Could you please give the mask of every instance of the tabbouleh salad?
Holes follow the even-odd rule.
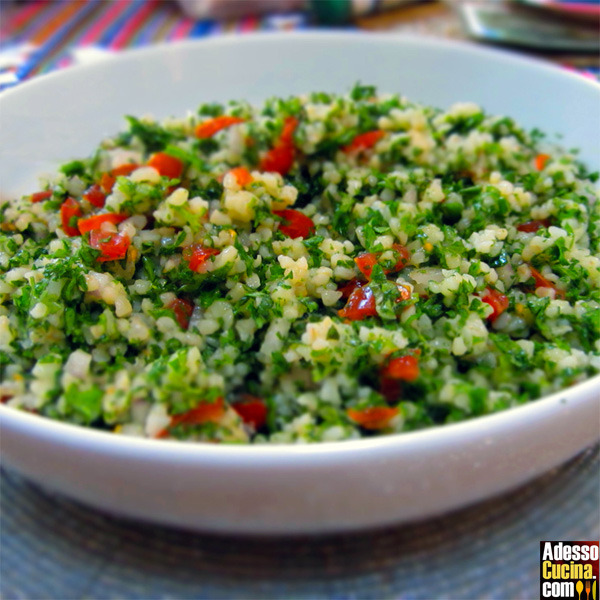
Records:
[[[539,131],[526,132],[510,118],[487,115],[474,103],[459,103],[445,112],[358,84],[346,95],[315,93],[284,99],[271,98],[258,108],[243,102],[205,104],[182,119],[127,118],[129,129],[101,143],[91,158],[67,163],[34,193],[2,204],[0,255],[0,326],[1,400],[7,405],[56,419],[135,436],[224,443],[269,443],[335,441],[410,430],[466,419],[525,403],[588,378],[600,370],[600,204],[595,179],[572,153],[550,145]]]

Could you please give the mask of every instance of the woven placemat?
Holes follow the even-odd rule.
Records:
[[[45,492],[9,470],[1,474],[0,596],[5,600],[18,599],[124,598],[139,599],[170,598],[387,598],[418,599],[447,598],[466,600],[481,598],[528,599],[539,598],[539,540],[597,540],[600,533],[600,449],[592,447],[567,464],[506,495],[451,514],[415,524],[382,530],[331,536],[309,536],[298,538],[242,538],[193,533],[117,519]]]

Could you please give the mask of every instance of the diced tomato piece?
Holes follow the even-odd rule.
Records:
[[[171,179],[180,179],[184,169],[184,163],[177,158],[163,152],[158,152],[151,156],[147,164],[157,170],[161,176],[167,177]]]
[[[230,173],[235,177],[237,182],[240,187],[244,187],[253,182],[253,178],[250,172],[244,167],[238,167],[231,170]]]
[[[361,272],[368,280],[370,279],[373,267],[377,264],[377,258],[375,254],[366,252],[361,254],[354,259],[357,266]]]
[[[359,410],[350,408],[347,411],[349,418],[364,428],[376,430],[379,429],[383,429],[389,426],[389,423],[399,412],[398,408],[390,407],[371,407]]]
[[[260,162],[260,170],[267,172],[276,172],[282,175],[282,176],[287,174],[293,165],[295,155],[293,147],[287,146],[275,146],[274,148],[270,149]]]
[[[281,135],[279,141],[284,144],[288,145],[293,146],[293,136],[294,132],[298,125],[298,120],[294,117],[287,117],[284,122]]]
[[[410,354],[400,358],[407,359],[399,362],[393,359],[381,370],[380,386],[379,390],[381,394],[390,404],[398,401],[402,392],[402,381],[413,381],[417,379],[419,375],[418,359],[417,358],[421,353],[420,349],[409,349]],[[391,373],[387,372],[391,369]]]
[[[119,176],[125,176],[129,175],[134,171],[140,167],[140,165],[135,163],[128,163],[119,166],[112,169],[111,174],[116,177]]]
[[[370,287],[367,286],[363,287],[357,287],[351,294],[345,307],[338,311],[339,316],[353,321],[362,320],[371,316],[377,316],[375,297]]]
[[[194,304],[188,300],[176,298],[166,307],[172,310],[178,323],[182,329],[187,330],[189,326],[189,324],[194,308]]]
[[[534,279],[536,288],[550,288],[555,290],[555,296],[558,298],[565,298],[565,292],[557,288],[555,284],[550,281],[545,277],[536,269],[534,267],[530,266],[531,275]]]
[[[132,163],[122,165],[111,170],[110,173],[105,173],[101,176],[100,185],[105,194],[111,193],[118,176],[125,176],[131,174],[134,170],[138,169],[140,165]]]
[[[385,134],[385,132],[381,130],[374,130],[360,134],[359,134],[353,139],[351,143],[346,146],[342,147],[342,151],[346,153],[368,149],[374,146]]]
[[[211,422],[218,422],[224,414],[225,410],[223,398],[219,397],[213,402],[201,402],[194,408],[186,412],[171,417],[171,422],[168,427],[157,434],[156,438],[163,438],[168,436],[170,429],[180,425],[196,425]]]
[[[80,233],[83,234],[93,230],[100,229],[103,223],[111,223],[116,225],[127,219],[129,215],[117,213],[98,214],[88,218],[78,220],[77,225]]]
[[[265,425],[268,411],[267,406],[264,400],[255,396],[245,394],[243,400],[232,404],[232,408],[237,412],[244,422],[252,426],[257,430]]]
[[[546,278],[535,268],[530,266],[531,276],[534,278],[536,287],[547,287],[552,288],[556,286]]]
[[[99,184],[92,184],[84,193],[82,197],[95,207],[100,208],[104,207],[106,196]]]
[[[100,186],[105,194],[110,194],[118,177],[125,175],[129,175],[141,166],[133,163],[128,164],[116,167],[109,173],[103,173],[100,179]]]
[[[362,274],[368,279],[370,279],[372,272],[372,270],[378,261],[378,254],[366,252],[359,255],[355,260],[355,262]],[[403,246],[399,244],[393,244],[392,249],[399,257],[395,265],[390,269],[384,269],[384,273],[388,274],[397,272],[404,268],[408,263],[410,259],[410,252]]]
[[[314,222],[300,211],[293,209],[286,209],[274,211],[272,213],[284,219],[285,223],[282,222],[279,226],[279,230],[285,235],[292,238],[307,238],[314,232],[315,228]]]
[[[82,211],[78,202],[69,196],[63,203],[60,210],[61,214],[62,226],[65,233],[70,236],[74,236],[81,235],[77,227],[77,218],[82,216]]]
[[[51,197],[52,195],[52,191],[48,190],[49,191],[44,191],[38,192],[31,194],[30,198],[32,203],[37,203],[47,199]]]
[[[210,138],[218,132],[233,125],[244,122],[245,119],[233,116],[222,115],[208,120],[197,125],[195,132],[196,137],[200,139]]]
[[[110,194],[113,188],[116,181],[116,177],[115,177],[109,173],[103,173],[101,177],[99,185],[100,185],[102,191],[106,194]]]
[[[538,154],[535,158],[535,167],[538,171],[542,171],[545,167],[546,164],[551,157],[549,155],[545,154],[541,153],[543,154]]]
[[[493,312],[488,316],[488,320],[492,323],[509,307],[509,301],[508,297],[493,288],[488,287],[486,290],[486,294],[481,297],[482,301],[488,303],[493,308]]]
[[[356,279],[353,279],[343,284],[338,287],[338,291],[342,293],[342,298],[348,299],[352,293],[355,289],[364,285],[363,282]]]
[[[192,244],[192,245],[185,247],[182,254],[184,259],[189,263],[189,268],[193,271],[198,273],[200,272],[204,272],[204,266],[207,260],[212,256],[219,255],[220,251],[216,249],[203,246],[199,244]]]
[[[550,225],[550,221],[547,219],[540,220],[533,220],[519,225],[515,228],[519,231],[528,233],[537,232],[541,227],[548,228]]]
[[[285,120],[279,140],[275,144],[265,155],[260,163],[260,171],[276,172],[282,175],[286,175],[292,167],[295,157],[295,150],[293,140],[293,134],[299,122],[293,117],[289,117]]]
[[[103,262],[123,259],[126,257],[130,242],[128,235],[124,233],[104,232],[101,229],[91,230],[89,239],[91,247],[101,251],[101,255],[97,259],[98,262]]]
[[[207,422],[219,422],[225,411],[223,398],[218,398],[213,402],[201,402],[194,408],[184,413],[172,416],[171,427],[182,424],[187,424],[192,425],[201,424]]]
[[[412,382],[418,378],[419,374],[419,369],[418,360],[416,356],[409,354],[406,355],[390,359],[388,363],[382,370],[382,377],[387,378]]]
[[[410,253],[408,249],[400,244],[393,244],[392,248],[399,256],[397,263],[394,267],[392,272],[397,272],[401,270],[406,267],[409,263],[410,259]]]

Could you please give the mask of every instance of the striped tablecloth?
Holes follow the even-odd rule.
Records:
[[[302,13],[269,15],[258,18],[251,16],[232,21],[194,20],[185,16],[176,2],[161,0],[84,0],[40,1],[12,3],[5,0],[0,0],[2,15],[0,33],[0,89],[14,85],[28,78],[76,63],[95,60],[107,53],[154,43],[228,33],[245,33],[262,30],[296,29],[307,25],[307,16]]]
[[[307,13],[276,14],[257,17],[251,16],[229,21],[197,20],[186,17],[175,0],[42,0],[30,1],[0,0],[0,90],[13,86],[24,80],[65,66],[97,60],[108,53],[155,43],[230,33],[242,34],[257,31],[296,29],[312,26]],[[351,26],[365,29],[415,33],[457,38],[465,38],[458,18],[446,3],[429,0],[417,0],[401,8],[360,18]],[[598,57],[572,57],[566,60],[548,56],[554,61],[594,79],[598,79]],[[385,0],[379,0],[380,5],[385,6]],[[253,0],[241,0],[251,4]]]

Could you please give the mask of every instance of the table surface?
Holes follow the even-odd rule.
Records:
[[[2,471],[0,481],[0,599],[27,598],[379,598],[531,599],[539,597],[539,540],[597,540],[600,536],[600,449],[595,447],[537,480],[506,495],[442,517],[391,529],[325,537],[279,538],[242,538],[196,534],[117,519],[45,492],[11,471]],[[70,64],[96,60],[104,53],[157,42],[232,32],[303,28],[309,24],[306,16],[299,14],[253,17],[222,23],[211,21],[196,22],[181,15],[174,3],[143,0],[112,2],[89,0],[85,2],[0,3],[0,89]],[[355,21],[360,29],[416,32],[459,39],[464,37],[457,15],[446,5],[436,2],[406,7]],[[577,58],[553,56],[553,60],[581,69]]]
[[[117,519],[43,491],[12,472],[2,472],[0,506],[2,541],[0,548],[0,596],[5,600],[19,599],[124,598],[132,599],[177,598],[323,598],[418,599],[449,598],[457,600],[492,599],[531,600],[539,597],[540,540],[598,540],[600,533],[600,449],[594,446],[562,466],[523,487],[502,496],[454,513],[418,523],[381,530],[332,536],[288,538],[241,538],[193,533]]]

